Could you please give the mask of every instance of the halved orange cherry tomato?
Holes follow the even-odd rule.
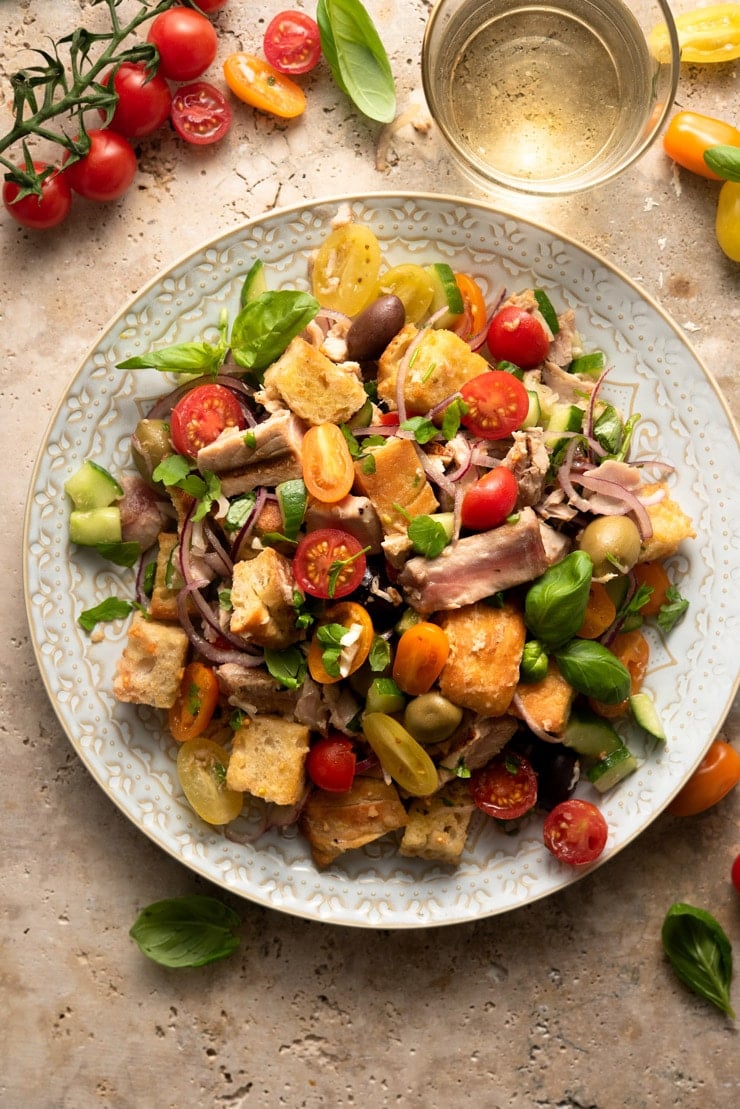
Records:
[[[444,630],[437,625],[426,621],[422,621],[405,630],[398,641],[393,666],[392,676],[401,690],[411,696],[415,696],[428,692],[442,671],[448,659],[450,647],[448,638]]]
[[[362,606],[354,602],[348,601],[333,606],[326,610],[313,636],[308,653],[308,666],[312,679],[323,684],[332,684],[353,673],[360,668],[368,657],[374,639],[374,630],[371,617]],[[318,628],[328,624],[339,624],[348,631],[354,626],[358,628],[357,637],[353,646],[354,651],[344,674],[332,675],[326,669],[323,656],[325,647],[318,638]]]
[[[627,669],[630,675],[630,695],[637,693],[641,689],[649,662],[649,644],[640,631],[621,632],[615,638],[608,648]],[[590,698],[589,703],[594,711],[601,716],[610,718],[622,715],[629,706],[629,698],[614,704],[610,704]]]
[[[324,503],[334,504],[348,495],[354,482],[355,473],[354,466],[346,438],[340,428],[335,424],[328,422],[310,427],[305,433],[302,443],[302,457],[303,479],[309,494]]]
[[[192,662],[185,668],[176,701],[169,710],[168,725],[173,738],[180,743],[196,738],[202,734],[210,722],[218,701],[219,689],[217,678],[212,668],[200,662]]]
[[[463,298],[464,308],[462,316],[458,318],[451,329],[467,341],[477,336],[481,336],[481,346],[485,338],[484,332],[487,321],[487,310],[482,290],[476,281],[470,276],[464,273],[455,273],[455,281]]]
[[[671,581],[661,562],[646,562],[637,564],[633,571],[638,587],[643,584],[651,588],[652,592],[648,600],[640,609],[641,614],[645,616],[657,616],[661,608],[667,601],[667,593],[671,586]]]
[[[680,111],[672,118],[663,136],[664,150],[672,160],[692,172],[713,180],[722,180],[704,161],[704,152],[716,145],[726,145],[740,147],[740,131],[731,124],[715,118],[689,111]]]
[[[302,89],[286,75],[278,71],[262,58],[245,52],[238,52],[226,58],[223,65],[224,76],[229,89],[242,101],[259,110],[286,119],[296,118],[305,110],[306,98]]]
[[[723,740],[717,739],[712,744],[707,754],[693,775],[668,806],[667,810],[672,816],[688,816],[697,814],[715,805],[727,795],[740,781],[740,753]]]

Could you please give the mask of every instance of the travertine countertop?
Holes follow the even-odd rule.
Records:
[[[729,884],[729,865],[740,849],[740,791],[703,816],[680,821],[664,815],[614,860],[558,895],[503,916],[437,930],[367,931],[310,923],[227,897],[243,919],[239,954],[202,970],[167,972],[144,959],[127,936],[139,908],[158,898],[211,890],[129,824],[82,766],[58,724],[38,672],[26,622],[22,576],[23,514],[30,474],[51,415],[84,354],[116,311],[149,280],[195,246],[273,208],[338,193],[411,190],[471,195],[427,125],[419,74],[419,49],[428,3],[370,0],[367,5],[387,46],[397,81],[402,126],[385,130],[362,119],[335,88],[324,64],[304,81],[310,102],[304,118],[288,125],[237,106],[232,131],[218,147],[186,148],[167,130],[140,145],[140,171],[127,198],[106,208],[78,202],[70,221],[51,233],[31,233],[0,217],[2,364],[4,630],[0,657],[2,845],[1,855],[3,1051],[0,1066],[0,1105],[4,1107],[221,1107],[416,1106],[434,1109],[471,1105],[494,1107],[723,1107],[740,1098],[737,1033],[731,1022],[678,984],[661,953],[659,935],[664,912],[677,899],[706,907],[722,921],[740,957],[740,900]],[[516,201],[521,214],[582,242],[625,271],[675,319],[715,378],[737,417],[740,321],[740,267],[723,257],[713,236],[717,185],[675,169],[657,146],[615,184],[570,201]],[[84,0],[1,0],[0,125],[9,129],[8,74],[32,61],[29,52],[84,21],[92,26],[107,13]],[[682,66],[678,106],[737,121],[739,62],[710,67]],[[218,17],[220,58],[238,48],[258,51],[265,24],[281,6],[274,0],[253,6],[233,0]],[[721,729],[725,739],[739,744],[737,709]]]

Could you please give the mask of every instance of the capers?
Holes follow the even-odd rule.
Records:
[[[461,708],[436,691],[430,691],[414,698],[407,704],[404,715],[404,724],[409,733],[422,745],[438,743],[449,737],[461,723],[463,713]]]
[[[370,361],[379,358],[390,342],[403,327],[405,322],[405,311],[403,303],[397,295],[389,294],[377,298],[353,320],[346,337],[348,359],[358,362]]]
[[[153,472],[165,457],[173,453],[169,437],[168,425],[164,420],[143,418],[138,422],[131,441],[132,458],[140,474],[146,481],[151,482]]]
[[[600,516],[586,526],[578,541],[578,547],[590,556],[593,563],[593,576],[598,579],[610,574],[625,573],[632,569],[639,557],[641,546],[640,534],[636,525],[631,518],[621,515]]]

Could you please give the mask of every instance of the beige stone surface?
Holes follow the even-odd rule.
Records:
[[[36,667],[26,621],[22,581],[23,513],[31,470],[52,413],[70,377],[111,316],[153,276],[203,241],[277,206],[343,192],[413,189],[469,194],[434,135],[407,122],[392,134],[362,119],[336,90],[324,65],[304,81],[310,101],[305,117],[290,126],[237,106],[233,131],[218,148],[185,148],[167,131],[141,144],[140,170],[129,196],[107,208],[79,203],[68,223],[49,235],[25,232],[0,213],[0,425],[4,453],[0,670],[0,861],[2,1049],[0,1107],[46,1109],[221,1107],[227,1109],[360,1106],[605,1109],[721,1108],[740,1100],[738,1034],[729,1021],[678,984],[662,955],[658,936],[665,911],[675,899],[705,906],[723,921],[740,957],[740,900],[729,885],[730,862],[740,850],[740,790],[703,816],[680,821],[664,815],[613,861],[555,897],[480,923],[423,931],[362,931],[309,923],[230,898],[243,919],[241,948],[234,958],[201,970],[169,972],[143,959],[127,935],[137,911],[154,899],[210,889],[128,823],[80,763],[57,722]],[[713,235],[717,185],[675,169],[657,147],[610,187],[566,201],[518,201],[521,212],[581,241],[627,272],[676,320],[712,372],[737,416],[740,322],[740,267],[721,255]],[[106,13],[86,0],[2,0],[0,7],[0,122],[4,134],[10,121],[8,74],[31,61],[29,50],[72,28],[82,14],[91,27]],[[418,52],[428,5],[423,0],[367,0],[398,77],[399,109],[423,121]],[[682,66],[678,105],[737,121],[739,62],[713,67]],[[276,0],[248,4],[233,0],[218,17],[220,57],[238,48],[258,50],[266,21],[280,8]],[[737,746],[739,717],[734,710],[721,733]]]

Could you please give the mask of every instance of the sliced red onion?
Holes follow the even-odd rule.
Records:
[[[222,544],[210,519],[204,520],[204,533],[208,543],[212,549],[216,559],[212,560],[206,556],[209,563],[221,576],[230,577],[233,571],[233,561],[230,555]]]
[[[249,537],[262,510],[267,500],[267,492],[265,487],[259,487],[256,496],[255,503],[246,521],[237,534],[232,544],[231,557],[235,562],[238,558],[238,553],[242,544]]]
[[[633,492],[614,482],[602,479],[594,475],[593,471],[580,475],[578,480],[586,488],[596,493],[603,494],[625,505],[622,513],[616,507],[613,514],[623,514],[630,512],[634,513],[640,535],[643,540],[650,538],[654,532],[649,515],[637,495]],[[601,513],[607,515],[606,511]]]
[[[245,667],[251,667],[259,665],[263,662],[263,656],[255,654],[249,654],[246,650],[224,648],[210,642],[196,630],[187,608],[187,602],[190,592],[186,587],[178,595],[177,602],[178,616],[180,623],[187,635],[192,646],[200,655],[217,664],[233,663]],[[197,599],[197,591],[191,594]],[[223,631],[219,628],[219,634],[224,635]]]

